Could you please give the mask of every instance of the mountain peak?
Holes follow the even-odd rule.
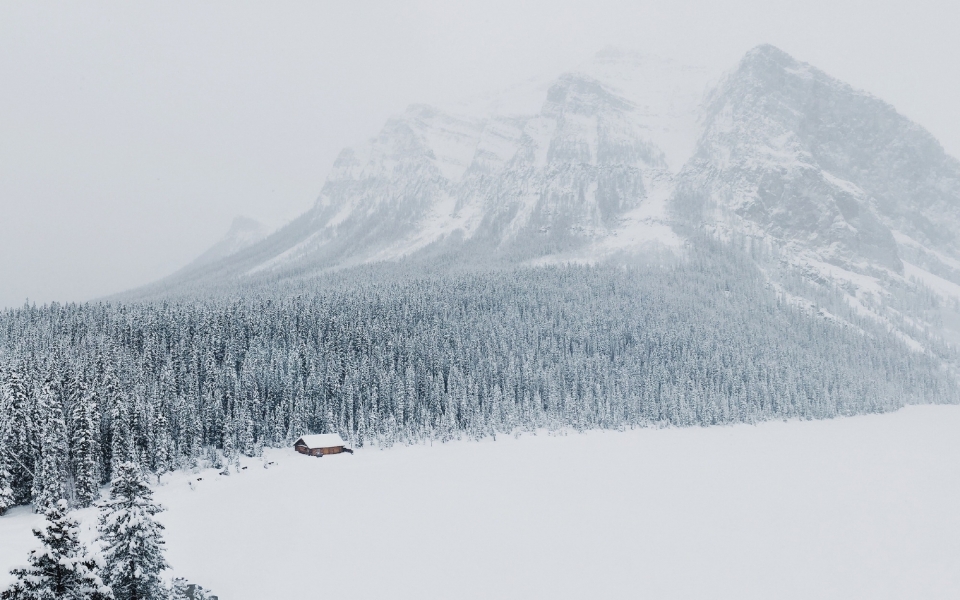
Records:
[[[746,53],[732,74],[733,79],[756,81],[762,85],[778,89],[789,79],[794,81],[794,85],[806,85],[802,82],[816,80],[831,85],[849,87],[809,64],[799,61],[784,51],[770,44],[763,44],[753,48]]]
[[[783,66],[790,66],[795,65],[799,62],[786,52],[775,46],[767,43],[763,43],[753,48],[747,52],[741,62],[741,65],[759,63],[775,64]]]
[[[607,106],[621,110],[626,110],[631,107],[630,103],[610,90],[599,81],[592,77],[581,73],[569,73],[561,76],[548,90],[546,101],[542,110],[550,111],[561,107],[576,113],[592,114],[603,107]]]
[[[796,259],[842,269],[855,284],[860,276],[905,276],[910,263],[929,265],[942,279],[960,281],[953,264],[960,241],[955,233],[960,230],[960,167],[946,156],[935,139],[888,104],[788,55],[772,45],[762,45],[750,50],[714,94],[707,110],[696,161],[686,166],[687,173],[696,173],[699,198],[707,198],[719,208],[709,218],[722,222],[721,227],[746,229],[793,248]],[[896,240],[913,239],[926,250],[916,252]]]

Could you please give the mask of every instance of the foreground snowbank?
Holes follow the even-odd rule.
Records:
[[[430,446],[358,450],[356,454],[311,459],[282,449],[268,452],[264,461],[245,461],[246,469],[225,478],[211,471],[166,475],[155,493],[168,510],[159,517],[167,527],[168,559],[179,574],[210,588],[225,600],[307,597],[396,598],[579,598],[589,597],[724,598],[939,598],[960,596],[960,406],[913,406],[894,414],[812,422],[767,423],[763,425],[534,436]],[[32,542],[29,531],[37,517],[20,509],[0,521],[0,585],[12,563],[22,562]]]

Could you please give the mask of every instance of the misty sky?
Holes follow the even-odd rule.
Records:
[[[948,0],[903,2],[823,0],[781,2],[773,0],[627,2],[595,0],[589,2],[485,0],[478,2],[389,2],[299,3],[194,2],[63,4],[0,2],[0,307],[19,305],[27,298],[37,302],[87,300],[149,282],[181,268],[222,236],[235,216],[244,214],[277,226],[309,208],[322,186],[326,172],[340,149],[375,135],[386,118],[413,102],[447,102],[571,68],[610,44],[727,70],[753,45],[767,42],[889,102],[934,133],[953,156],[960,156],[960,3]]]

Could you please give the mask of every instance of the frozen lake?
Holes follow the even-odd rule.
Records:
[[[210,588],[224,600],[280,598],[588,598],[960,598],[960,406],[920,406],[890,414],[814,422],[776,422],[726,427],[532,435],[439,445],[357,450],[357,454],[310,458],[285,450],[268,451],[264,459],[277,463],[265,470],[261,459],[245,459],[247,469],[225,478],[212,471],[166,475],[156,497],[168,510],[160,516],[167,529],[168,559],[177,573]],[[6,585],[10,566],[23,562],[33,539],[28,531],[39,519],[22,508],[0,519],[0,584]],[[90,510],[80,512],[87,525],[93,521]]]

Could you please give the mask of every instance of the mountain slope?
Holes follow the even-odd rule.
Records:
[[[205,252],[184,268],[184,271],[190,271],[216,262],[232,256],[244,249],[257,243],[269,235],[270,229],[265,225],[253,219],[241,216],[235,218],[225,236]]]
[[[960,297],[960,181],[960,162],[947,155],[931,135],[880,100],[852,88],[768,45],[752,50],[714,92],[705,107],[704,130],[695,153],[679,177],[673,213],[677,220],[709,229],[725,239],[742,238],[746,243],[773,248],[781,262],[812,281],[841,287],[857,307],[887,320],[909,314],[918,326],[954,329],[919,311],[929,287],[944,300]]]
[[[903,272],[894,231],[956,259],[960,248],[960,162],[948,156],[930,134],[883,102],[851,88],[767,45],[751,51],[733,74],[721,86],[706,109],[706,128],[694,159],[683,170],[691,190],[718,207],[787,240],[806,239],[805,245],[831,252],[829,259],[850,264],[865,262]]]
[[[838,292],[852,308],[899,330],[916,346],[929,334],[960,343],[960,163],[945,153],[933,136],[882,101],[849,86],[769,45],[753,49],[712,89],[710,71],[608,49],[554,81],[535,81],[444,109],[417,104],[386,123],[376,139],[340,153],[313,208],[292,223],[254,245],[178,275],[142,293],[304,277],[363,264],[408,259],[427,265],[496,265],[593,262],[620,257],[683,256],[689,239],[705,233],[754,254],[775,287],[797,302],[811,306]]]

